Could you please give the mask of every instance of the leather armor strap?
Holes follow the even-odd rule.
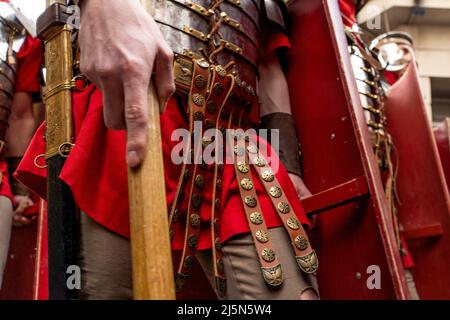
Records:
[[[189,278],[190,272],[194,262],[195,254],[198,244],[200,229],[200,211],[202,200],[202,190],[204,187],[204,180],[202,184],[197,177],[197,166],[194,161],[192,165],[188,165],[184,172],[184,181],[183,185],[187,187],[188,191],[185,236],[183,250],[179,267],[177,272],[176,283],[176,289],[181,290],[185,281]],[[193,83],[188,98],[188,103],[190,114],[190,134],[194,129],[194,121],[202,121],[206,101],[206,97],[209,81],[209,64],[204,60],[194,60],[193,73]],[[172,224],[176,222],[174,215],[177,209],[182,209],[177,207],[177,201],[183,202],[184,195],[180,197],[182,186],[179,186],[177,197],[174,203],[174,212],[171,212],[171,216]],[[186,150],[193,150],[192,159],[193,161],[201,154],[202,148],[192,148],[192,142],[193,136],[191,136],[191,144]],[[174,230],[172,226],[170,230]]]
[[[279,130],[279,157],[288,172],[301,176],[300,153],[294,119],[291,114],[278,112],[276,113],[272,113],[261,117],[261,123],[260,127],[265,129],[275,129]],[[272,142],[271,130],[268,130],[268,140]]]
[[[8,157],[7,160],[9,176],[9,178],[11,186],[12,193],[15,195],[19,195],[28,196],[30,195],[30,191],[20,182],[18,180],[14,178],[13,173],[15,172],[23,157]]]
[[[219,163],[219,151],[224,150],[217,139],[215,141],[207,140],[206,143],[214,143],[215,146],[216,158],[213,165],[213,182],[211,185],[213,189],[211,212],[211,237],[214,275],[216,291],[220,297],[224,297],[226,293],[226,284],[223,259],[222,244],[219,236],[220,228],[220,215],[222,208],[220,197],[222,188],[223,164]],[[230,75],[224,75],[221,69],[211,68],[214,74],[210,89],[210,94],[207,100],[205,118],[205,126],[208,127],[214,123],[214,127],[222,131],[226,128],[227,121],[223,119],[222,114],[225,109],[226,104],[229,103],[229,97],[234,87],[234,76]]]
[[[263,212],[260,206],[254,186],[248,154],[246,150],[248,143],[245,139],[241,139],[242,135],[235,133],[233,143],[233,150],[236,156],[235,161],[235,171],[240,193],[249,227],[252,236],[259,260],[263,277],[267,284],[274,286],[278,286],[282,284],[283,280],[283,275],[280,263],[279,263],[269,235],[268,229],[263,216]]]
[[[302,225],[298,219],[289,201],[285,195],[273,171],[268,164],[268,162],[258,150],[255,143],[250,143],[246,149],[249,157],[253,157],[251,162],[265,189],[269,196],[273,205],[281,220],[291,240],[292,245],[298,265],[302,271],[309,274],[317,271],[318,265],[318,260],[315,252],[311,246],[307,235]]]

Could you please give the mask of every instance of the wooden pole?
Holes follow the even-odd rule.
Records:
[[[160,125],[160,106],[152,84],[149,89],[148,98],[149,103],[148,146],[146,157],[141,166],[137,168],[129,168],[128,173],[132,256],[133,282],[134,298],[140,300],[175,300],[174,278],[171,253],[165,187]],[[150,14],[151,0],[141,0],[142,5]]]

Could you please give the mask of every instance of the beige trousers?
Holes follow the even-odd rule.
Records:
[[[315,276],[307,276],[300,271],[293,256],[288,237],[282,228],[275,228],[270,231],[279,260],[282,265],[285,281],[280,287],[272,288],[266,285],[261,275],[256,253],[250,235],[239,236],[229,241],[223,246],[225,271],[227,278],[227,294],[226,299],[265,299],[269,300],[276,299],[306,299],[316,298],[317,286]],[[109,231],[82,213],[81,218],[81,241],[80,266],[82,271],[81,294],[81,299],[132,299],[131,262],[130,244],[129,240]],[[210,256],[211,250],[197,252],[197,257],[210,281],[214,281]],[[186,285],[190,285],[189,281]]]
[[[8,255],[12,225],[13,215],[13,208],[11,200],[8,198],[0,195],[0,289],[2,284],[4,270],[8,259]]]

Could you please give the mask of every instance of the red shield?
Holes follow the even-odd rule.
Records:
[[[291,36],[292,45],[289,75],[289,80],[293,113],[297,123],[299,140],[302,147],[304,180],[314,195],[304,201],[305,208],[310,212],[318,213],[315,226],[312,230],[312,240],[319,256],[320,264],[318,275],[321,295],[325,299],[408,299],[408,292],[403,274],[403,267],[396,242],[379,172],[374,156],[350,61],[341,15],[336,1],[303,0],[292,2],[289,8],[292,23]],[[375,273],[374,268],[380,271],[380,286],[374,287],[371,276]]]
[[[450,204],[450,200],[444,173],[420,88],[419,79],[415,60],[413,59],[402,77],[388,91],[385,105],[388,122],[388,128],[391,134],[397,151],[398,163],[397,190],[399,201],[398,207],[400,220],[404,228],[404,235],[416,266],[412,270],[419,295],[421,299],[450,299]],[[444,158],[449,160],[448,147],[448,130],[446,144],[447,151]]]

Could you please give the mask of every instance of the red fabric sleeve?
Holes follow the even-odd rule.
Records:
[[[15,92],[27,92],[32,93],[40,91],[40,80],[39,73],[41,68],[42,62],[42,54],[41,41],[28,35],[24,43],[18,53],[18,66],[17,79],[16,83]]]
[[[279,28],[274,28],[269,37],[267,38],[265,46],[265,54],[267,55],[274,51],[276,51],[280,49],[290,49],[291,46],[288,38],[286,34]]]

